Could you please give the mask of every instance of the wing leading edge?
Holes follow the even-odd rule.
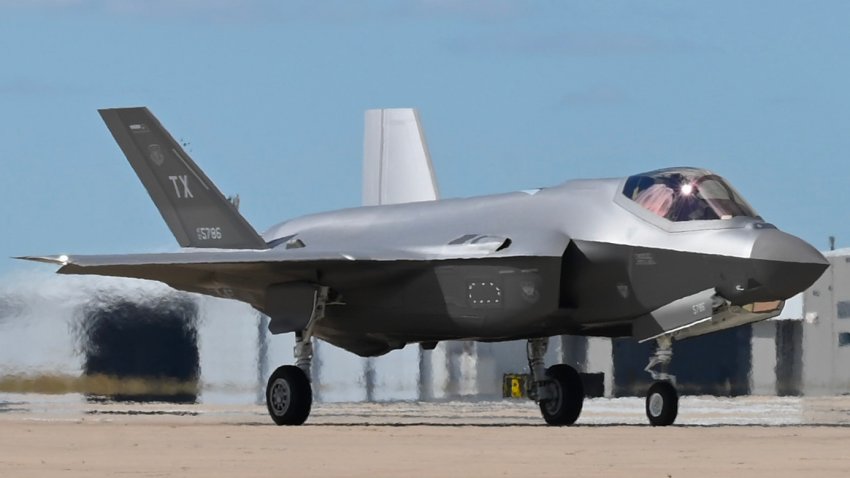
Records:
[[[114,255],[28,256],[17,258],[60,265],[58,273],[63,274],[108,276],[159,281],[176,289],[244,301],[261,310],[265,308],[266,292],[269,285],[304,281],[315,282],[320,264],[325,266],[335,263],[349,262],[349,259],[339,254],[283,254],[279,251],[271,250],[262,251],[248,250],[206,251],[201,250],[190,252]]]

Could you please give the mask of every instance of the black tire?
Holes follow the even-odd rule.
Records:
[[[290,365],[285,365],[276,369],[269,379],[266,390],[266,403],[270,415],[276,425],[300,425],[305,422],[310,412],[312,403],[312,391],[310,382],[307,376],[300,368]]]
[[[673,424],[677,416],[678,410],[678,394],[674,385],[668,381],[657,381],[649,389],[646,400],[646,414],[651,425],[656,426],[667,426]]]
[[[548,425],[558,426],[573,425],[578,418],[582,410],[584,395],[583,383],[579,374],[574,368],[564,364],[557,364],[548,368],[546,372],[548,377],[553,383],[556,396],[550,399],[540,401],[539,406],[544,419]]]

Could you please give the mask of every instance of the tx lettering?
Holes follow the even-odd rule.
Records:
[[[188,186],[188,179],[187,175],[179,175],[177,176],[168,176],[172,183],[174,187],[177,198],[194,198]],[[182,186],[182,194],[181,191],[180,186]],[[179,185],[177,184],[179,179]]]

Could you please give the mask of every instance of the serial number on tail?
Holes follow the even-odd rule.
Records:
[[[211,240],[221,240],[223,236],[220,227],[197,227],[196,230],[198,240],[204,241]]]

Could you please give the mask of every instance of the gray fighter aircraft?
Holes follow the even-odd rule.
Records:
[[[266,392],[268,411],[278,425],[299,425],[307,419],[313,401],[309,374],[314,336],[362,356],[377,356],[414,342],[431,349],[440,341],[460,339],[483,341],[528,340],[527,354],[532,380],[527,394],[539,404],[544,420],[551,425],[573,424],[580,415],[584,396],[580,375],[566,364],[543,365],[549,336],[564,334],[656,340],[658,346],[646,369],[656,381],[647,393],[646,413],[653,426],[673,424],[679,407],[674,377],[666,372],[672,357],[672,341],[770,318],[780,313],[784,301],[811,285],[828,267],[825,258],[812,246],[764,221],[722,177],[700,168],[671,168],[616,179],[574,180],[552,187],[488,196],[352,208],[291,219],[258,234],[146,108],[101,109],[101,115],[184,251],[154,254],[30,256],[24,259],[60,264],[59,273],[131,277],[160,281],[176,289],[243,301],[269,316],[271,333],[296,333],[295,366],[282,365],[270,377]]]

